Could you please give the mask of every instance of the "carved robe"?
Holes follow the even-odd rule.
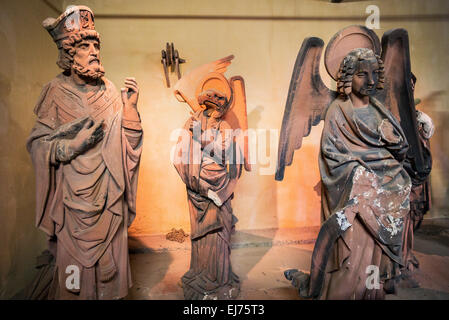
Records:
[[[38,118],[26,145],[32,157],[36,175],[36,225],[47,234],[52,241],[56,241],[56,249],[52,251],[56,258],[56,268],[48,298],[65,299],[117,299],[125,297],[132,283],[128,255],[127,229],[135,218],[137,182],[142,145],[142,129],[139,121],[122,118],[123,105],[119,93],[111,82],[104,77],[100,80],[101,84],[92,92],[83,92],[70,77],[60,74],[44,87],[35,109]],[[56,149],[57,138],[52,139],[52,135],[62,125],[88,115],[97,120],[103,119],[104,138],[95,146],[67,163],[61,163],[56,160]],[[79,270],[79,287],[72,277],[67,283],[67,277],[75,274],[74,268]]]
[[[195,140],[192,134],[177,142],[176,154],[183,158],[174,165],[186,185],[191,225],[191,240],[192,244],[190,268],[182,278],[183,289],[185,298],[193,300],[204,299],[224,299],[235,298],[239,291],[239,283],[238,276],[232,270],[230,257],[231,251],[230,241],[237,219],[232,213],[231,201],[236,182],[241,170],[240,166],[230,166],[231,170],[238,170],[231,174],[225,163],[223,155],[232,147],[231,140],[224,131],[231,128],[223,119],[216,124],[214,136],[221,135],[222,140],[217,140],[218,144],[215,155],[222,159],[217,161],[201,149],[201,143]],[[200,110],[194,115],[200,124],[203,131],[209,128],[210,119]],[[220,207],[208,197],[209,190],[213,191],[221,204]],[[187,133],[193,120],[191,117],[186,123],[184,128]],[[222,155],[218,155],[221,151]]]
[[[399,124],[390,112],[375,99],[371,98],[368,106],[363,108],[354,108],[350,99],[344,100],[337,98],[330,106],[327,112],[322,136],[319,163],[322,182],[322,214],[323,224],[313,252],[309,294],[322,299],[382,299],[389,285],[388,281],[396,276],[402,263],[402,238],[405,218],[409,210],[409,198],[411,181],[402,164],[408,148],[407,140]],[[375,268],[379,271],[380,279],[367,280],[368,276],[373,273]]]

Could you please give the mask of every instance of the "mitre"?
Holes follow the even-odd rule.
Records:
[[[85,30],[95,31],[94,19],[94,15],[91,9],[86,6],[68,6],[66,10],[57,18],[48,18],[44,20],[42,24],[45,29],[49,32],[54,41],[57,45],[59,50],[62,46],[62,41],[70,36],[70,35],[78,33]]]

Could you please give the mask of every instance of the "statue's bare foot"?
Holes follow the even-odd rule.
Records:
[[[296,269],[289,269],[283,272],[287,280],[290,280],[293,286],[298,289],[298,292],[301,298],[310,298],[309,293],[310,275]]]

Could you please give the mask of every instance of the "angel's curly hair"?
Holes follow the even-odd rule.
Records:
[[[358,48],[349,52],[345,57],[341,63],[337,78],[337,91],[342,97],[347,98],[352,87],[352,82],[353,76],[356,71],[357,66],[360,61],[370,59],[374,57],[376,58],[378,63],[379,69],[377,70],[378,76],[378,81],[376,89],[380,90],[383,89],[385,80],[384,75],[384,66],[383,62],[379,56],[375,54],[371,49],[365,48]]]
[[[73,57],[75,54],[76,50],[75,48],[77,43],[81,42],[82,40],[95,39],[100,43],[100,37],[98,33],[94,30],[83,30],[76,33],[72,34],[67,38],[61,41],[61,47],[59,50],[59,55],[57,63],[58,66],[65,71],[70,70],[73,62]]]

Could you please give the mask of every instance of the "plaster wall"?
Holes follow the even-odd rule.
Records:
[[[25,146],[27,137],[34,123],[33,108],[44,84],[59,72],[54,62],[54,50],[46,32],[41,26],[42,19],[55,13],[40,1],[0,1],[0,147],[0,299],[10,297],[19,291],[34,275],[35,258],[45,247],[45,235],[36,229],[34,213],[35,185],[33,167]]]

